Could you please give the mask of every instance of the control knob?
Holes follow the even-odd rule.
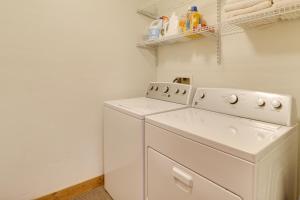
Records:
[[[199,98],[202,99],[206,98],[205,97],[205,93],[204,92],[200,92],[199,94]]]
[[[266,103],[264,99],[260,98],[257,100],[257,105],[261,107],[265,106]]]
[[[166,93],[170,92],[169,91],[169,87],[166,87],[163,92]]]
[[[231,95],[230,97],[229,95],[228,102],[231,104],[236,104],[238,101],[238,96],[236,95]]]
[[[282,107],[282,105],[280,101],[278,100],[273,100],[271,103],[273,108],[276,109],[278,109]]]

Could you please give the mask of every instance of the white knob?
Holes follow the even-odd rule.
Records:
[[[278,100],[273,100],[271,103],[273,108],[276,109],[282,108],[281,107],[282,105],[280,101]]]
[[[169,87],[165,87],[164,89],[164,93],[168,93],[169,91]]]
[[[257,105],[261,107],[265,106],[266,103],[264,99],[260,98],[257,100]]]
[[[238,96],[236,95],[231,95],[228,99],[229,103],[232,104],[236,104],[238,101]]]
[[[199,98],[202,99],[206,98],[205,97],[205,93],[204,92],[200,92],[199,94]]]

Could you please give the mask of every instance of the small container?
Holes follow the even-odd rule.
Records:
[[[161,38],[165,37],[168,30],[169,24],[169,17],[165,16],[163,16],[160,18],[162,21],[162,26],[161,30],[160,37]]]
[[[148,35],[149,35],[148,39],[151,40],[155,40],[159,39],[163,23],[162,19],[159,19],[154,21],[150,24],[149,28],[149,32]]]
[[[184,15],[182,15],[179,20],[179,32],[181,33],[186,31],[186,27],[185,29],[186,23],[186,16]]]
[[[179,24],[179,20],[175,13],[172,13],[172,16],[170,18],[168,27],[166,32],[166,36],[176,35],[178,32],[179,26],[178,28]]]
[[[193,6],[191,10],[192,10],[190,16],[190,24],[191,30],[196,31],[201,25],[201,19],[202,17],[196,6]]]
[[[191,21],[192,7],[189,7],[188,10],[186,17],[185,31],[190,31],[191,29]]]

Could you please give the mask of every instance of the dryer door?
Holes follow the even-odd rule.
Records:
[[[174,161],[159,153],[149,148],[148,151],[148,157],[147,190],[148,200],[164,200],[168,199],[177,200],[241,200],[241,198],[208,180],[207,179],[184,167]]]

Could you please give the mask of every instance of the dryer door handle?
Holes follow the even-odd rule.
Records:
[[[184,172],[178,168],[177,167],[173,167],[172,172],[173,177],[184,184],[189,187],[192,187],[193,185],[193,177]]]

